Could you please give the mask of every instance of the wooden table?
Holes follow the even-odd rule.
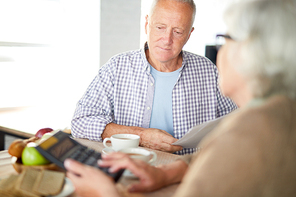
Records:
[[[161,189],[154,192],[144,193],[129,193],[127,190],[127,186],[131,184],[132,183],[136,182],[139,180],[133,178],[121,177],[116,186],[122,196],[135,197],[168,197],[173,195],[179,184],[175,184]],[[6,150],[2,151],[0,151],[0,179],[3,178],[7,177],[11,174],[17,174],[12,165],[11,164],[11,157]],[[152,165],[166,164],[172,162],[178,158],[180,156],[168,153],[153,150],[157,155],[157,159],[156,162]],[[86,139],[76,139],[78,142],[89,147],[101,152],[104,147],[102,143],[100,142],[90,141]],[[71,196],[71,197],[75,197],[77,196],[74,192]],[[150,149],[146,148],[148,150],[152,150]]]

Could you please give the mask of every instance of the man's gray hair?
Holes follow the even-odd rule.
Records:
[[[225,22],[228,28],[228,34],[236,40],[237,50],[232,52],[231,56],[234,57],[238,56],[242,57],[242,61],[236,67],[248,81],[251,90],[254,97],[266,97],[275,94],[283,94],[294,99],[296,98],[296,0],[252,0],[241,3],[234,4],[227,9],[224,15]]]
[[[188,4],[192,9],[193,10],[192,19],[192,23],[191,25],[192,27],[195,19],[196,11],[196,6],[194,2],[194,0],[170,0],[173,1],[180,2]],[[152,2],[149,14],[151,16],[155,9],[155,7],[159,1],[162,1],[160,0],[153,0],[153,2]]]

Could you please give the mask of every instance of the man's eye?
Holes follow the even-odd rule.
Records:
[[[173,31],[178,35],[182,35],[183,32],[179,31]]]

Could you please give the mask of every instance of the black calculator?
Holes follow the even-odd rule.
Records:
[[[35,147],[45,158],[54,163],[62,169],[66,170],[64,166],[64,162],[66,158],[70,158],[80,162],[87,165],[95,167],[101,170],[113,178],[116,183],[125,170],[123,169],[115,173],[109,173],[107,168],[103,168],[97,165],[97,160],[101,158],[101,153],[87,147],[70,138],[69,134],[65,133],[61,131],[59,131]]]

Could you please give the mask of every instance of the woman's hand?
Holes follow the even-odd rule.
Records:
[[[153,191],[172,184],[177,183],[181,181],[188,167],[188,166],[184,161],[178,160],[169,164],[159,167],[155,167],[148,164],[143,161],[139,160],[133,160],[127,155],[123,153],[114,153],[107,155],[102,155],[103,160],[99,160],[98,163],[101,167],[109,167],[109,171],[112,173],[117,171],[121,169],[126,169],[132,172],[135,176],[139,178],[139,182],[132,184],[127,188],[131,192],[148,192]],[[103,172],[97,169],[80,163],[70,159],[66,159],[64,163],[65,166],[68,171],[66,176],[71,179],[75,187],[77,194],[82,197],[87,196],[102,196],[107,194],[112,197],[118,197],[119,195],[115,187],[114,181],[108,176]]]
[[[118,197],[119,195],[115,187],[114,181],[103,172],[97,169],[80,163],[76,161],[70,159],[66,159],[64,163],[65,166],[68,172],[67,173],[67,177],[71,180],[75,187],[75,191],[79,196],[84,197],[93,197],[91,196],[98,197],[103,196]]]
[[[103,160],[99,160],[98,164],[102,167],[110,167],[109,172],[115,172],[121,169],[127,169],[132,172],[135,176],[139,178],[139,182],[134,184],[130,185],[128,189],[131,192],[148,192],[156,190],[173,183],[180,182],[181,179],[187,168],[187,166],[183,161],[182,169],[180,172],[178,168],[174,168],[176,163],[173,164],[173,168],[168,167],[171,165],[166,165],[167,167],[163,168],[155,167],[148,164],[143,161],[139,160],[134,160],[130,158],[125,154],[121,153],[114,153],[107,155],[102,155]],[[173,174],[177,174],[178,177],[172,177]]]

